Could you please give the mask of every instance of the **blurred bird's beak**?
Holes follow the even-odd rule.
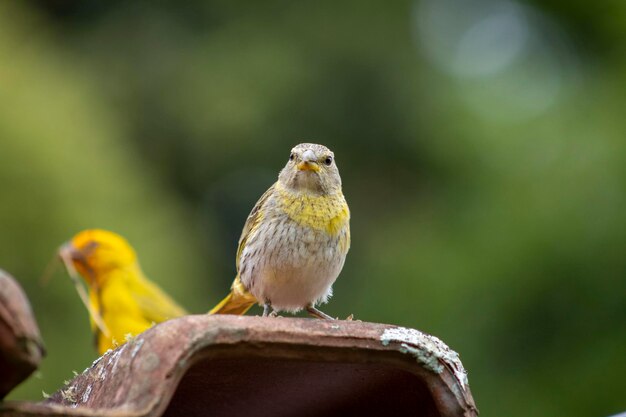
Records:
[[[89,267],[86,263],[85,254],[82,250],[78,250],[71,242],[67,242],[58,249],[58,255],[61,259],[67,271],[69,276],[73,283],[81,300],[92,318],[100,330],[106,337],[110,337],[110,333],[99,312],[92,306],[88,295],[82,283],[79,275],[74,264],[75,261],[80,262],[83,264],[87,271],[90,271]],[[90,284],[93,288],[98,283],[92,279]]]
[[[66,242],[59,248],[58,253],[59,258],[61,259],[65,267],[69,274],[73,277],[77,275],[74,266],[73,262],[81,259],[81,254],[70,242]]]
[[[317,161],[317,157],[313,151],[308,148],[302,155],[302,161],[297,166],[298,170],[303,171],[310,171],[317,172],[321,169]]]
[[[63,243],[60,247],[58,251],[60,253],[69,254],[73,251],[75,250],[73,246],[70,241]]]
[[[58,255],[64,262],[71,261],[79,262],[87,265],[87,258],[91,253],[98,245],[96,242],[90,242],[82,248],[80,249],[73,245],[71,241],[68,241],[61,246],[58,251]]]
[[[71,241],[68,241],[61,246],[58,251],[58,256],[62,261],[67,271],[73,279],[79,276],[76,270],[76,265],[78,264],[91,274],[93,273],[90,266],[87,258],[91,252],[98,245],[94,242],[92,242],[80,249],[73,245]]]
[[[68,261],[74,261],[81,260],[82,256],[81,252],[76,249],[72,244],[72,243],[68,241],[61,246],[58,251],[58,256],[67,264]]]

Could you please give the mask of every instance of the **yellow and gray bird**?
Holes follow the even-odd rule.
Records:
[[[246,221],[239,242],[236,259],[237,275],[231,287],[231,293],[208,314],[243,314],[257,302],[263,306],[265,316],[282,311],[295,312],[305,309],[313,316],[326,319],[333,318],[314,307],[318,304],[327,302],[332,294],[332,286],[342,269],[350,246],[349,209],[343,193],[341,180],[333,152],[323,145],[304,143],[293,147],[286,165],[279,174],[278,179],[261,197],[252,210]]]

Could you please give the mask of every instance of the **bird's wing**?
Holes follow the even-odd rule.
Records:
[[[249,237],[258,227],[264,215],[262,208],[268,200],[269,196],[273,194],[276,184],[273,184],[259,199],[251,211],[246,221],[239,241],[236,259],[237,272],[239,269],[239,263],[241,255]]]
[[[144,318],[150,322],[158,323],[173,318],[182,316],[188,313],[181,307],[167,294],[155,284],[143,277],[139,277],[131,281],[130,286],[131,293],[138,305]]]
[[[109,334],[105,335],[103,332],[103,327],[100,327],[98,323],[104,323],[102,316],[101,304],[100,300],[99,291],[90,290],[89,293],[89,302],[90,308],[88,309],[89,315],[89,319],[93,334],[93,341],[94,345],[98,350],[99,341],[100,337],[107,337],[111,335]]]

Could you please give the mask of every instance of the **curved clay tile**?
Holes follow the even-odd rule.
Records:
[[[198,315],[185,317],[162,323],[95,361],[91,366],[43,403],[14,403],[4,407],[7,416],[69,415],[134,417],[153,416],[330,416],[369,415],[462,416],[469,417],[477,415],[465,372],[457,355],[438,339],[412,329],[355,321],[329,321],[312,319]]]
[[[0,270],[0,399],[4,398],[6,394],[30,375],[38,366],[44,354],[43,344],[31,307],[27,298],[19,284],[5,271]]]

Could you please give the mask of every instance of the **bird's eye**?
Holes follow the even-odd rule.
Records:
[[[324,161],[325,165],[330,166],[332,164],[333,158],[330,156],[328,156]]]
[[[295,153],[291,153],[289,157],[289,160],[292,161],[295,159]]]

